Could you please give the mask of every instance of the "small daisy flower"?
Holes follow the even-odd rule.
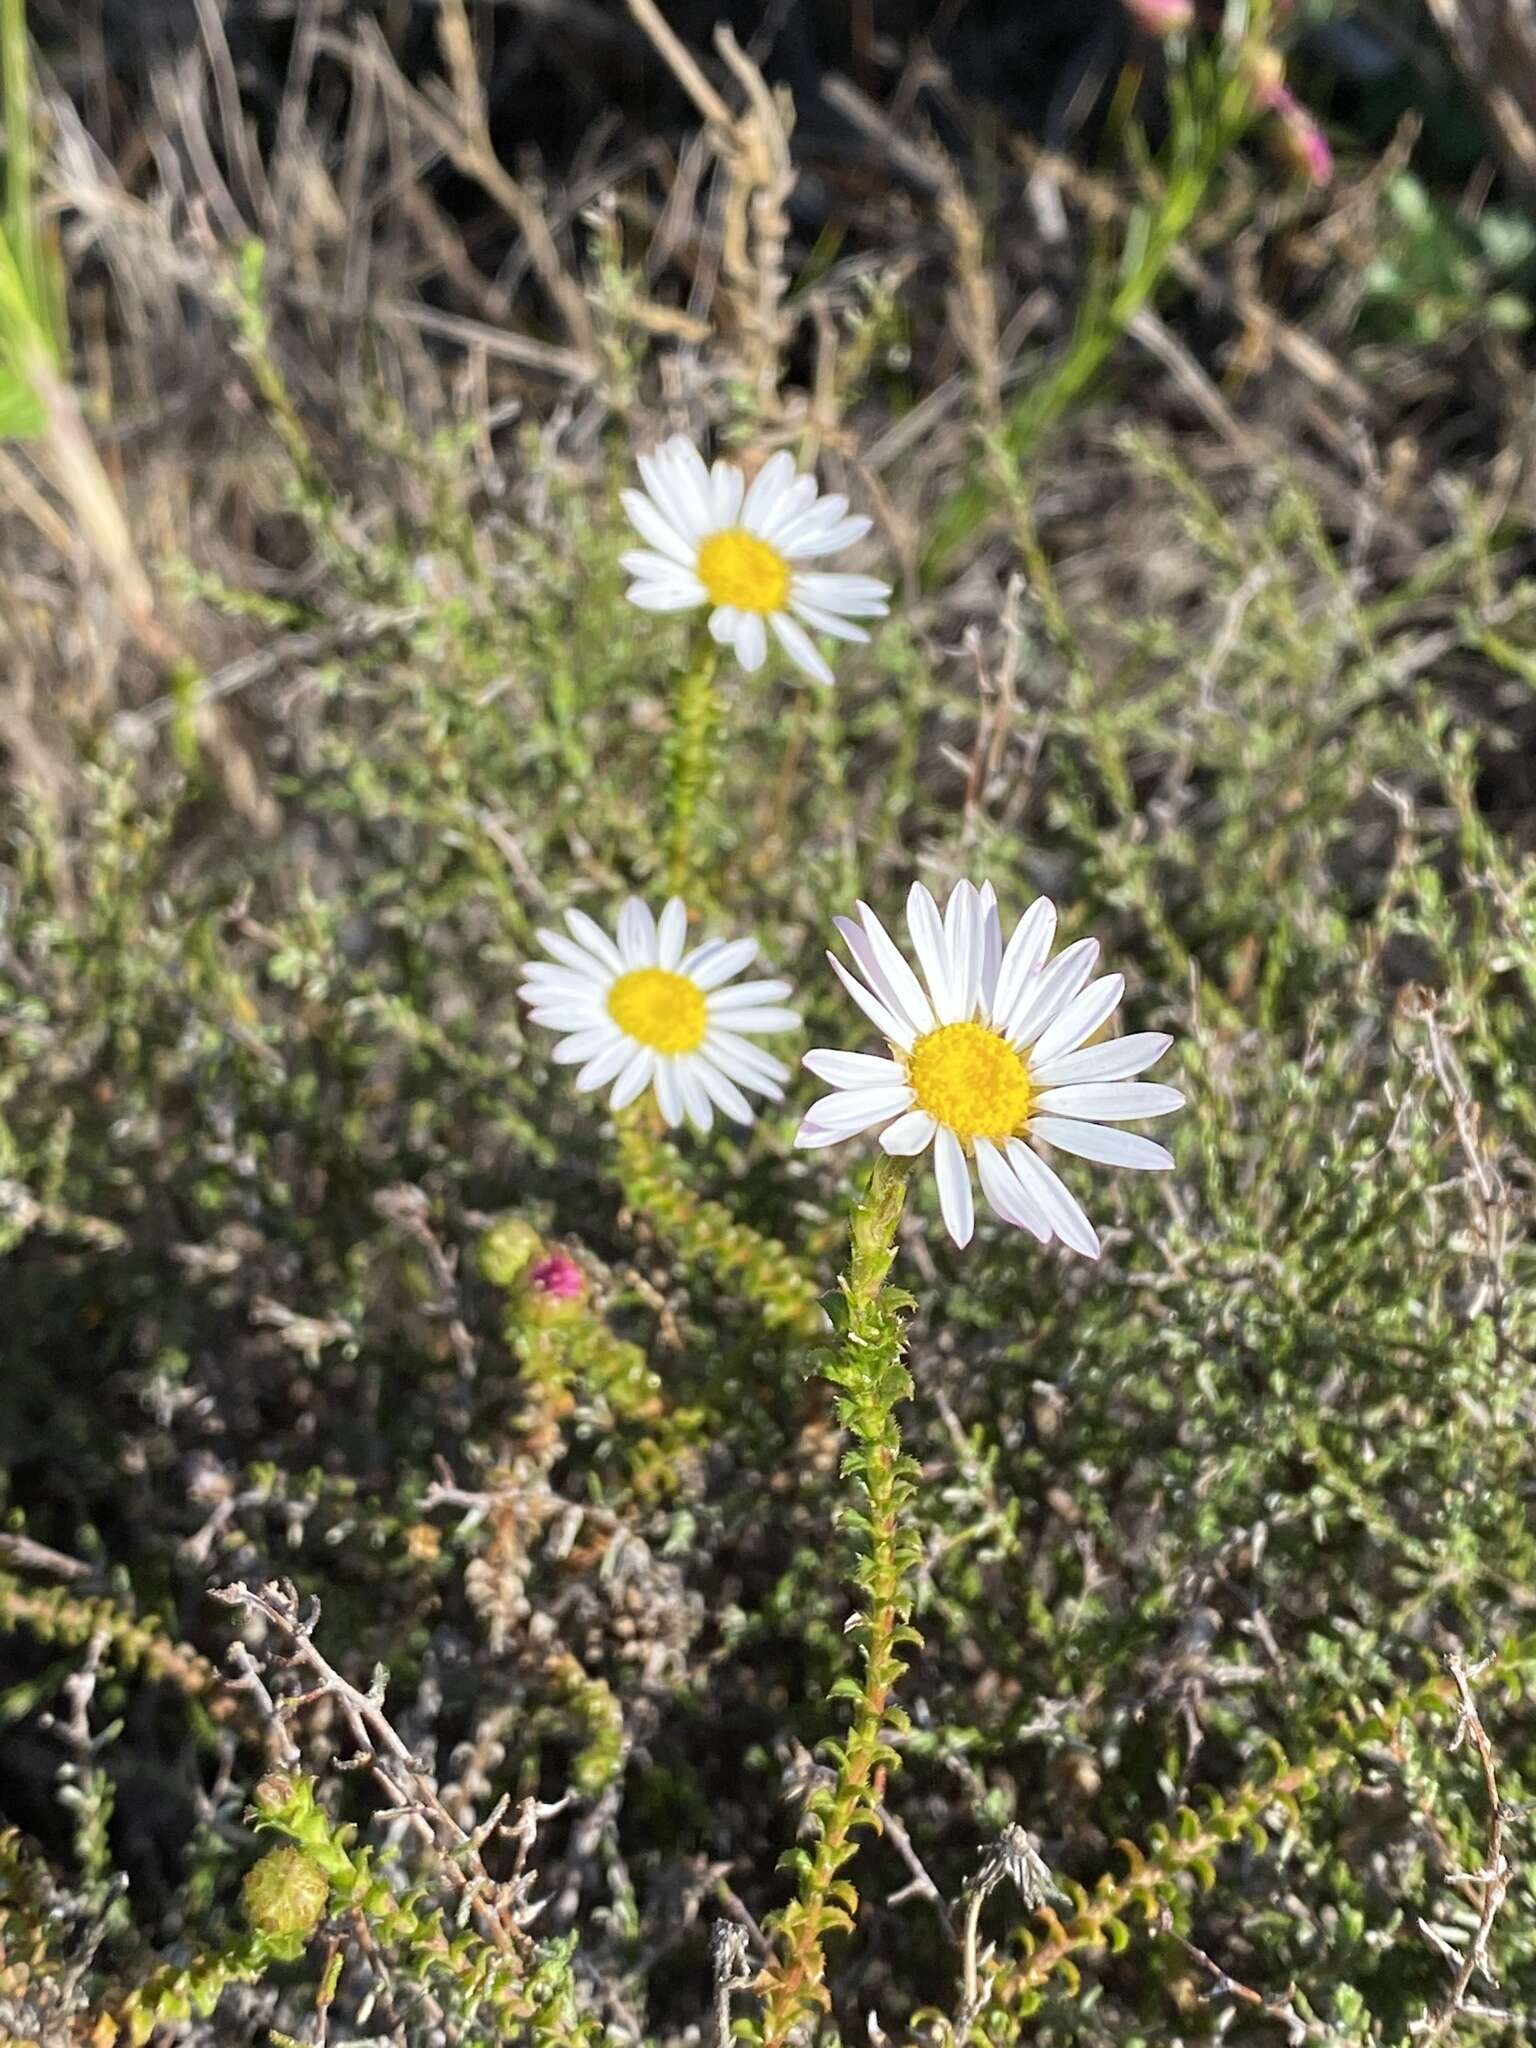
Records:
[[[853,621],[887,614],[890,586],[870,576],[816,572],[806,565],[862,539],[872,524],[866,516],[848,516],[848,500],[840,495],[820,496],[814,475],[797,475],[793,457],[783,450],[769,457],[749,489],[741,469],[719,460],[710,469],[685,436],[678,435],[638,461],[645,488],[621,493],[627,516],[649,547],[624,553],[620,562],[635,578],[626,595],[641,608],[663,612],[710,606],[709,631],[718,644],[733,647],[744,669],[755,672],[765,660],[769,626],[789,658],[814,679],[831,684],[833,673],[811,639],[811,630],[849,641],[868,641],[868,633]]]
[[[957,1246],[967,1245],[974,1229],[972,1163],[990,1207],[1002,1220],[1095,1258],[1099,1239],[1076,1199],[1036,1149],[1040,1143],[1099,1163],[1149,1171],[1174,1164],[1164,1147],[1114,1127],[1125,1120],[1165,1114],[1183,1106],[1179,1090],[1131,1079],[1159,1059],[1172,1041],[1166,1033],[1142,1032],[1089,1045],[1118,1007],[1125,983],[1118,973],[1092,979],[1099,943],[1085,938],[1047,963],[1057,922],[1054,904],[1042,897],[1022,917],[1005,947],[993,889],[960,881],[941,915],[928,889],[916,883],[908,896],[907,925],[922,981],[868,906],[858,904],[859,920],[835,919],[862,978],[828,955],[845,988],[890,1046],[889,1058],[835,1050],[809,1051],[803,1064],[836,1091],[813,1106],[796,1135],[799,1147],[824,1147],[882,1125],[880,1144],[892,1156],[916,1155],[933,1145],[942,1219]]]
[[[758,954],[755,939],[710,940],[685,953],[687,912],[680,898],[668,901],[658,921],[644,903],[632,897],[621,908],[614,939],[580,910],[565,912],[568,935],[540,929],[538,937],[550,959],[530,962],[520,991],[535,1022],[565,1034],[552,1053],[556,1064],[579,1066],[575,1084],[581,1092],[611,1085],[610,1106],[619,1111],[651,1087],[669,1128],[687,1119],[702,1133],[710,1129],[715,1109],[740,1124],[750,1124],[755,1114],[744,1090],[779,1101],[790,1070],[751,1041],[757,1035],[795,1029],[801,1018],[782,1001],[792,993],[789,982],[777,979],[734,980]]]

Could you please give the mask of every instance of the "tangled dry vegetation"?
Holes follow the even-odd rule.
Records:
[[[697,107],[681,142],[597,133],[557,187],[494,150],[469,16],[445,0],[436,82],[408,84],[381,32],[301,8],[281,103],[248,120],[215,20],[139,111],[138,146],[43,78],[44,193],[62,228],[94,469],[0,451],[0,741],[10,770],[0,845],[0,1444],[0,2033],[23,2042],[416,2042],[863,2039],[924,2043],[1517,2042],[1536,2013],[1532,1197],[1536,1147],[1536,666],[1531,385],[1520,341],[1473,307],[1434,340],[1369,331],[1361,312],[1413,134],[1311,193],[1251,149],[1176,132],[1159,162],[1090,172],[1000,133],[961,163],[890,97],[832,80],[857,159],[797,157],[789,114],[733,40],[690,52],[633,0]],[[997,1233],[957,1258],[918,1207],[900,1251],[911,1321],[908,1665],[824,1924],[794,1919],[849,1720],[851,1521],[822,1356],[855,1158],[788,1147],[805,1088],[745,1136],[675,1144],[574,1098],[514,1001],[519,969],[552,909],[661,892],[667,693],[684,629],[624,606],[618,497],[636,450],[676,427],[752,461],[785,444],[878,518],[867,560],[899,583],[892,617],[824,691],[777,669],[729,684],[694,817],[708,918],[754,932],[799,989],[810,1043],[842,1043],[842,1000],[819,963],[829,910],[989,874],[1012,912],[1044,889],[1127,970],[1138,1023],[1173,1031],[1184,1112],[1172,1177],[1103,1183],[1097,1268]],[[577,1263],[586,1292],[555,1306],[528,1279],[551,1248]]]

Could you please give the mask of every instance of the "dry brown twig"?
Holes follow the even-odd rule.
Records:
[[[410,1237],[422,1251],[439,1296],[430,1306],[430,1313],[444,1322],[462,1378],[469,1382],[477,1376],[477,1357],[474,1342],[461,1311],[456,1255],[442,1245],[432,1228],[430,1204],[423,1190],[409,1183],[402,1183],[376,1194],[373,1205],[379,1215]]]
[[[269,1664],[300,1673],[309,1683],[299,1695],[276,1696],[261,1665],[246,1644],[234,1644],[229,1656],[233,1688],[248,1694],[271,1731],[282,1763],[296,1766],[300,1753],[290,1728],[295,1715],[322,1698],[333,1702],[357,1749],[348,1767],[369,1770],[391,1803],[381,1817],[402,1819],[439,1858],[439,1865],[486,1939],[501,1949],[529,1960],[534,1948],[526,1929],[540,1908],[530,1897],[534,1874],[520,1869],[511,1881],[498,1883],[487,1870],[481,1853],[484,1843],[500,1830],[505,1799],[473,1830],[465,1828],[445,1807],[434,1778],[424,1769],[384,1712],[384,1673],[379,1671],[365,1693],[330,1665],[312,1639],[321,1614],[317,1602],[302,1610],[296,1589],[287,1581],[272,1581],[254,1590],[241,1581],[212,1590],[212,1598],[258,1619],[290,1647],[269,1659]]]
[[[19,1532],[0,1531],[0,1560],[18,1568],[42,1571],[64,1579],[76,1579],[90,1577],[93,1567],[87,1563],[44,1545]]]
[[[794,112],[786,95],[776,95],[725,23],[716,25],[714,46],[740,87],[746,103],[743,113],[734,114],[652,0],[627,0],[632,15],[687,92],[705,122],[708,141],[725,168],[728,182],[724,207],[722,265],[736,325],[745,339],[748,369],[760,415],[768,420],[778,415],[782,354],[796,323],[783,305],[790,283],[784,260],[789,232],[787,203],[797,178],[788,146]]]
[[[401,74],[378,30],[365,25],[355,38],[322,31],[316,45],[374,82],[386,98],[416,123],[455,168],[475,182],[511,217],[524,239],[533,267],[559,313],[590,379],[598,375],[600,352],[591,312],[578,281],[567,271],[539,199],[503,166],[490,137],[472,33],[462,0],[440,0],[438,15],[439,42],[449,77],[448,86],[435,93],[414,88]]]
[[[979,416],[988,429],[998,429],[1002,420],[1002,364],[996,298],[988,265],[985,231],[975,207],[951,159],[931,135],[915,142],[892,118],[849,79],[833,73],[823,84],[823,97],[863,133],[883,149],[893,164],[933,202],[950,248],[953,272],[949,306],[951,327],[970,368]]]
[[[1470,1942],[1459,1952],[1421,1918],[1418,1925],[1428,1941],[1457,1965],[1450,1989],[1438,2007],[1411,2026],[1410,2033],[1422,2044],[1445,2040],[1462,2016],[1509,2018],[1470,2002],[1469,1994],[1476,1975],[1497,1989],[1497,1981],[1488,1953],[1496,1918],[1516,1872],[1504,1848],[1508,1811],[1500,1795],[1494,1751],[1480,1716],[1472,1686],[1491,1660],[1469,1667],[1458,1654],[1447,1657],[1445,1665],[1458,1693],[1459,1715],[1449,1748],[1452,1753],[1470,1740],[1481,1766],[1488,1809],[1488,1837],[1483,1869],[1459,1874],[1462,1882],[1481,1891],[1477,1926]]]
[[[1272,1999],[1236,1978],[1199,1947],[1177,1932],[1172,1923],[1172,1916],[1165,1910],[1161,1917],[1159,1931],[1174,1942],[1187,1957],[1209,1973],[1213,1980],[1213,1995],[1225,1996],[1252,2009],[1285,2028],[1292,2048],[1309,2041],[1327,2041],[1330,2037],[1326,2028],[1319,2023],[1305,2018],[1294,2009],[1294,1986],[1279,1999]]]
[[[984,1856],[974,1876],[967,1882],[962,1896],[961,1953],[961,2007],[954,2023],[952,2039],[966,2040],[982,2011],[986,1996],[980,1973],[992,1950],[979,1945],[981,1911],[988,1897],[1005,1879],[1012,1882],[1029,1913],[1049,1898],[1062,1896],[1027,1830],[1015,1824],[1006,1827]]]

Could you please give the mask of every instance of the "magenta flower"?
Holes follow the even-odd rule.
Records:
[[[1137,27],[1154,37],[1164,37],[1192,27],[1195,17],[1194,0],[1121,0],[1125,10]]]
[[[580,1267],[567,1254],[556,1252],[545,1255],[535,1264],[527,1281],[531,1290],[551,1301],[573,1301],[582,1299],[586,1292],[586,1279]]]

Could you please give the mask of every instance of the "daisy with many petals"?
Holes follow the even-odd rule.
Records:
[[[1053,903],[1042,897],[1022,917],[1005,946],[993,888],[961,881],[953,889],[942,916],[928,889],[916,883],[908,896],[907,925],[921,980],[869,907],[860,902],[858,920],[836,919],[859,974],[828,955],[850,995],[889,1044],[889,1057],[824,1049],[807,1053],[803,1064],[836,1091],[812,1107],[795,1138],[800,1147],[826,1146],[882,1125],[880,1144],[892,1156],[915,1155],[933,1146],[942,1217],[956,1245],[968,1244],[974,1224],[972,1165],[989,1205],[1003,1221],[1096,1258],[1099,1238],[1073,1195],[1038,1151],[1041,1144],[1096,1162],[1136,1169],[1166,1169],[1174,1163],[1164,1147],[1116,1127],[1124,1121],[1165,1114],[1183,1105],[1177,1089],[1133,1080],[1172,1043],[1164,1033],[1145,1032],[1089,1044],[1119,1006],[1125,982],[1119,973],[1093,978],[1100,948],[1094,939],[1080,940],[1049,960],[1057,919]]]
[[[886,615],[890,587],[873,577],[817,571],[810,564],[864,537],[872,523],[866,516],[849,516],[847,498],[820,494],[814,475],[797,475],[793,458],[784,450],[770,456],[749,488],[740,468],[720,460],[710,468],[685,436],[678,435],[638,460],[645,491],[623,491],[624,510],[648,547],[624,553],[620,562],[635,578],[626,595],[637,605],[655,611],[682,611],[710,605],[709,630],[716,643],[732,647],[745,670],[756,671],[765,660],[769,627],[790,659],[817,681],[832,683],[832,671],[811,638],[813,631],[850,641],[867,641],[868,633],[854,621]]]
[[[632,897],[621,907],[614,938],[580,910],[565,912],[567,934],[541,929],[537,935],[550,958],[529,963],[521,991],[535,1021],[564,1035],[552,1054],[556,1063],[579,1066],[575,1086],[585,1092],[612,1084],[610,1106],[620,1110],[651,1087],[668,1127],[688,1119],[701,1132],[709,1130],[716,1109],[734,1121],[750,1125],[755,1114],[744,1090],[778,1101],[790,1070],[751,1040],[799,1026],[799,1014],[783,1005],[792,985],[781,979],[735,980],[758,954],[755,939],[714,939],[686,951],[687,913],[681,899],[671,899],[657,920],[643,902]]]

